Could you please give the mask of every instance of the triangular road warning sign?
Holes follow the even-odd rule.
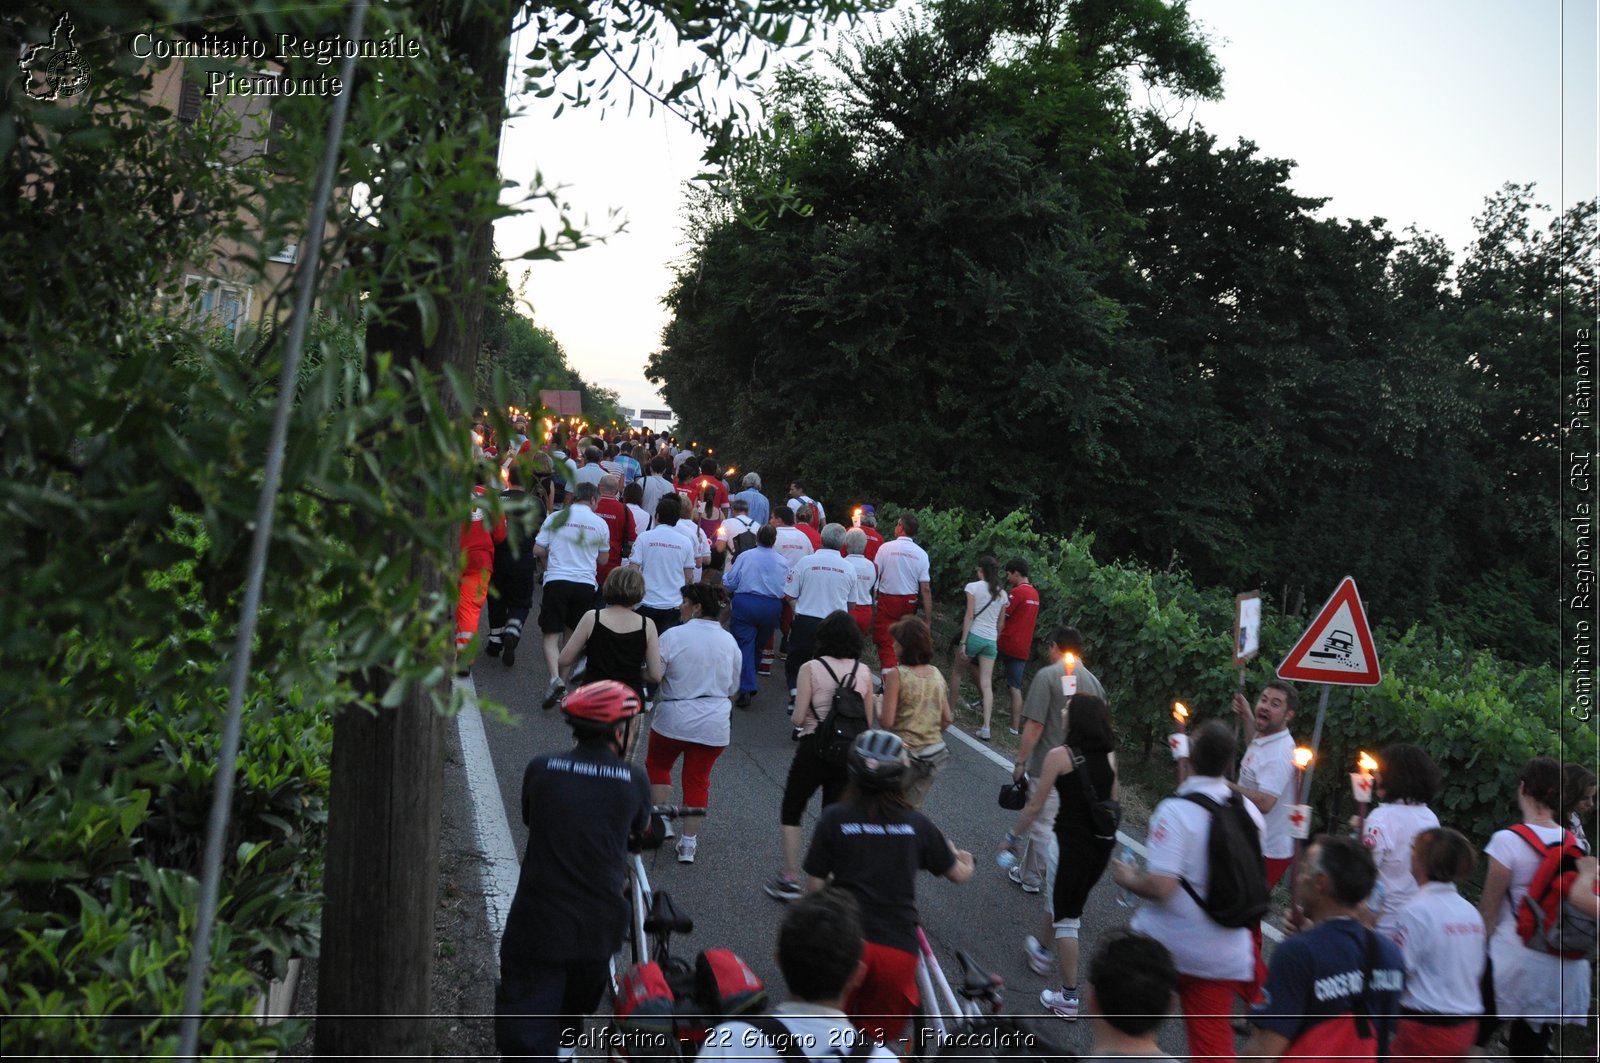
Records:
[[[1359,597],[1354,579],[1346,576],[1277,669],[1278,678],[1335,685],[1377,685],[1381,680],[1381,672],[1369,625]]]

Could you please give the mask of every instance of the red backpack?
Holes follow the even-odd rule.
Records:
[[[1540,854],[1540,862],[1524,896],[1516,908],[1517,932],[1524,944],[1535,951],[1571,959],[1595,957],[1597,949],[1597,920],[1575,910],[1567,899],[1577,875],[1576,863],[1585,855],[1571,832],[1565,830],[1559,843],[1545,844],[1527,824],[1516,824],[1509,829]]]

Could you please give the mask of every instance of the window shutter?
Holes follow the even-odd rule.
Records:
[[[191,124],[198,119],[201,107],[201,95],[198,84],[185,78],[181,83],[180,95],[177,113],[178,119],[186,124]]]

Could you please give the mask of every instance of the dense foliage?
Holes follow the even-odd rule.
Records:
[[[1100,555],[1184,566],[1202,585],[1261,586],[1294,603],[1348,573],[1383,589],[1396,620],[1425,619],[1523,662],[1556,658],[1556,598],[1524,589],[1556,586],[1559,310],[1594,304],[1595,204],[1581,204],[1552,220],[1528,187],[1509,185],[1488,197],[1475,242],[1458,265],[1434,236],[1317,216],[1322,203],[1289,188],[1290,161],[1263,158],[1248,141],[1230,147],[1136,105],[1141,81],[1177,98],[1216,94],[1221,77],[1181,4],[1143,0],[942,0],[885,38],[859,40],[836,56],[838,75],[793,75],[779,85],[767,134],[747,141],[724,199],[705,197],[694,214],[690,248],[668,300],[674,316],[649,367],[684,426],[778,478],[794,474],[834,501],[884,499],[997,512],[1027,507],[1047,529],[1092,529]],[[743,223],[782,185],[809,210],[768,210],[762,227]]]
[[[0,27],[9,54],[49,39],[59,11],[70,13],[88,88],[72,98],[36,101],[18,88],[0,103],[0,526],[0,725],[0,998],[8,1052],[90,1058],[172,1055],[196,923],[201,836],[217,774],[219,731],[284,344],[288,284],[265,299],[265,329],[213,336],[191,318],[186,268],[252,282],[303,232],[333,100],[309,94],[273,99],[272,124],[251,128],[225,97],[205,98],[191,121],[156,103],[158,79],[252,72],[249,60],[140,61],[128,36],[328,39],[346,33],[347,5],[67,1],[26,8]],[[605,78],[625,74],[629,92],[662,100],[726,142],[734,125],[710,92],[753,48],[803,39],[807,17],[830,21],[862,6],[849,0],[781,0],[733,7],[573,0],[529,9],[514,0],[411,0],[371,6],[362,36],[420,41],[416,60],[358,63],[334,184],[342,191],[316,282],[329,319],[315,330],[297,383],[257,630],[199,1049],[206,1058],[286,1047],[302,1030],[261,1028],[249,1017],[255,998],[291,952],[321,958],[318,999],[332,1013],[387,1015],[381,1023],[318,1022],[318,1051],[347,1058],[426,1055],[439,807],[458,526],[471,506],[466,412],[476,399],[504,406],[533,362],[560,352],[510,310],[502,281],[491,274],[493,220],[522,209],[560,212],[559,198],[537,176],[512,203],[496,168],[510,36],[522,12],[535,26],[523,84],[579,103],[606,98]],[[563,215],[527,255],[549,258],[582,245],[585,236]],[[475,376],[486,301],[495,304],[488,341],[510,363]],[[655,61],[660,44],[693,42],[685,72]]]

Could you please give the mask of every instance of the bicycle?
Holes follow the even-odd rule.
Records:
[[[956,952],[961,969],[960,987],[952,986],[920,925],[917,930],[919,947],[916,980],[921,1002],[908,1043],[909,1055],[926,1060],[962,1037],[991,1025],[1003,1006],[1004,979],[982,968],[963,951]]]
[[[630,853],[628,883],[630,903],[630,920],[623,952],[613,956],[610,964],[611,986],[615,997],[622,977],[630,967],[649,962],[665,963],[670,957],[671,935],[693,932],[692,917],[678,911],[667,893],[653,890],[645,866],[642,850]],[[656,805],[651,808],[652,822],[657,817],[668,820],[707,815],[707,808],[670,805]]]

